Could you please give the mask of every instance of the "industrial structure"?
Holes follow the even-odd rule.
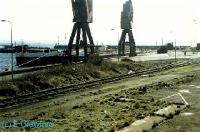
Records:
[[[88,55],[88,48],[90,48],[90,51],[92,55],[94,52],[94,42],[90,31],[89,24],[90,23],[92,23],[93,19],[93,0],[71,0],[72,4],[73,14],[73,22],[75,22],[70,38],[68,46],[68,54],[70,58],[72,58],[73,48],[75,48],[76,52],[76,59],[80,58],[79,57],[79,51],[82,47],[84,50],[84,58],[86,59]],[[73,42],[76,35],[76,42],[74,45]],[[87,39],[89,39],[89,43],[91,44],[88,44]],[[82,34],[82,38],[81,36]]]
[[[126,1],[123,5],[123,11],[121,13],[121,26],[122,32],[121,37],[119,41],[118,48],[118,53],[120,56],[124,56],[125,54],[125,46],[126,36],[128,33],[129,40],[130,52],[129,56],[136,56],[136,54],[135,41],[133,36],[132,29],[133,13],[133,9],[132,2],[133,1],[130,0]]]

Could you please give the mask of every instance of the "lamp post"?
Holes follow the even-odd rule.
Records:
[[[175,57],[175,61],[177,59],[177,55],[176,44],[176,37],[173,38],[175,38],[174,41],[174,45]],[[174,32],[174,30],[173,32],[171,29],[170,34],[172,34],[173,37]]]
[[[176,50],[176,38],[175,40],[175,61],[177,57]]]
[[[8,22],[9,23],[11,27],[10,32],[11,30],[11,41],[10,39],[11,43],[11,49],[12,53],[10,54],[12,54],[11,58],[11,62],[12,68],[11,66],[12,78],[12,82],[14,80],[13,71],[13,51],[14,53],[13,49],[12,36],[12,22],[8,20],[1,20],[1,22]]]
[[[161,41],[162,39],[162,47],[164,44],[164,38],[162,36]]]
[[[115,29],[111,29],[113,32],[114,30],[117,31],[118,35],[118,39],[117,42],[118,40],[117,44],[118,46],[119,42],[119,31]],[[119,62],[119,56],[120,58],[119,50],[119,46],[118,49],[118,64]]]
[[[198,29],[197,31],[196,27],[193,28],[195,28],[194,30],[195,34],[194,41],[195,46],[198,42],[197,43],[197,39]],[[195,25],[199,25],[200,24],[199,20],[193,19],[193,24]]]

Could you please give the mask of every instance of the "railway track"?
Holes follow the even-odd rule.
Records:
[[[192,62],[183,62],[185,63],[172,64],[168,64],[164,66],[154,67],[155,68],[145,69],[140,71],[132,72],[127,74],[123,74],[116,77],[112,77],[96,80],[82,83],[70,85],[69,86],[59,87],[51,89],[47,89],[42,91],[37,92],[13,97],[5,99],[0,101],[0,111],[4,111],[7,109],[11,109],[11,108],[23,106],[46,100],[51,99],[52,99],[59,96],[68,94],[72,92],[75,92],[81,89],[91,88],[90,89],[97,87],[101,86],[100,85],[113,82],[129,78],[143,75],[153,73],[160,72],[162,71],[180,67],[187,66],[192,64]]]

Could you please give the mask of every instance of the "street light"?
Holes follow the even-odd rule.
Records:
[[[193,28],[195,28],[194,31],[195,32],[194,39],[194,43],[195,45],[199,42],[197,42],[197,37],[198,29],[197,31],[196,27]],[[193,24],[195,25],[199,25],[200,23],[198,20],[194,19],[193,20]]]
[[[117,44],[118,46],[119,42],[119,31],[115,29],[112,28],[111,31],[115,31],[113,30],[117,31],[118,35],[118,39],[117,42],[118,40]],[[119,55],[120,57],[119,50],[119,46],[118,49],[118,64],[119,62]]]
[[[13,49],[12,36],[12,22],[8,20],[1,20],[1,22],[8,22],[10,24],[11,28],[11,45],[12,51],[11,49],[12,53],[11,52],[12,56],[11,58],[12,60],[11,59],[12,63],[11,62],[12,66],[11,68],[12,74],[12,82],[14,80],[13,73]]]
[[[176,37],[174,37],[175,39],[174,40],[174,44],[175,56],[175,61],[177,59],[177,55],[176,44]],[[174,34],[174,30],[173,32],[171,29],[170,34]]]
[[[176,38],[175,40],[175,61],[177,57],[176,48]]]

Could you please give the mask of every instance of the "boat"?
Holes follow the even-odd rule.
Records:
[[[10,53],[14,52],[13,48],[9,45],[2,45],[4,46],[0,46],[0,53]]]
[[[68,63],[69,58],[66,56],[66,52],[64,51],[59,51],[56,49],[46,48],[34,47],[30,47],[27,45],[20,45],[15,47],[16,55],[16,59],[17,65],[18,67],[31,66],[45,65],[52,64],[64,63]]]

